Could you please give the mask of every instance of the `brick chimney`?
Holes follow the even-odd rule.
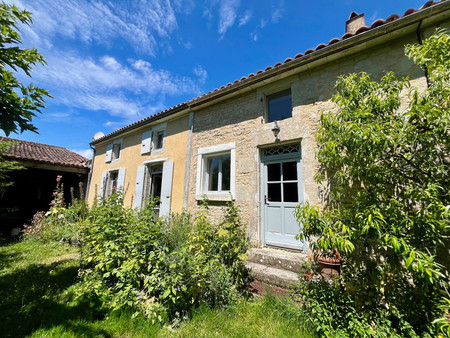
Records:
[[[346,22],[346,33],[348,33],[355,34],[358,29],[364,26],[366,26],[365,23],[364,13],[360,14],[357,14],[357,13],[353,11],[350,15],[349,19]]]

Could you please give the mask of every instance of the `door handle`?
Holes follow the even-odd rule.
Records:
[[[267,195],[264,195],[264,204],[267,205],[268,203],[267,199]]]

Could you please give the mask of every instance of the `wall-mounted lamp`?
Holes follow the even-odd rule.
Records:
[[[280,131],[280,127],[278,125],[276,120],[274,126],[272,129],[273,134],[275,138],[277,138]]]

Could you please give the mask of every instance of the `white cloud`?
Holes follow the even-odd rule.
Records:
[[[261,29],[265,27],[267,25],[267,21],[263,19],[260,19],[260,23],[259,26]]]
[[[244,15],[239,18],[239,21],[238,26],[240,27],[244,25],[250,21],[251,17],[251,12],[247,10],[248,11],[245,11]]]
[[[113,3],[109,2],[78,0],[66,0],[52,1],[50,6],[47,0],[23,0],[16,3],[21,8],[25,8],[33,13],[33,22],[32,29],[25,27],[24,32],[27,37],[35,46],[48,48],[52,46],[49,41],[58,36],[66,39],[79,40],[83,43],[89,45],[95,43],[111,48],[117,38],[127,41],[136,52],[149,54],[155,56],[159,46],[156,39],[167,37],[178,28],[175,13],[170,1],[162,0],[143,0],[128,2],[122,1]],[[175,1],[178,5],[184,1]]]
[[[44,69],[33,72],[33,82],[41,87],[50,89],[57,102],[68,106],[96,111],[107,111],[110,115],[121,117],[128,121],[136,120],[155,112],[165,106],[160,102],[155,103],[155,97],[158,102],[167,95],[196,94],[202,92],[194,80],[190,78],[176,75],[167,70],[159,69],[154,69],[150,63],[142,59],[132,60],[123,63],[110,56],[106,55],[98,59],[77,57],[71,52],[60,52],[50,55],[47,59],[48,64]],[[203,79],[208,75],[201,67],[197,69],[196,75]]]
[[[70,151],[74,152],[88,159],[92,159],[93,157],[93,153],[92,149],[71,149]]]
[[[285,10],[284,5],[284,1],[282,1],[276,5],[276,9],[275,7],[273,7],[272,14],[272,22],[274,23],[278,23],[280,19],[281,19],[283,15]]]
[[[219,11],[219,18],[218,31],[222,38],[225,34],[228,29],[233,26],[237,16],[237,10],[240,4],[240,0],[226,0],[221,3]]]
[[[183,46],[188,50],[192,49],[193,48],[193,44],[189,41],[187,41],[183,43]]]
[[[206,70],[201,67],[203,66],[199,65],[195,67],[194,66],[193,73],[200,79],[198,80],[202,83],[204,83],[208,75]]]
[[[258,40],[259,36],[260,35],[256,32],[254,32],[250,33],[250,35],[251,39],[255,42]]]

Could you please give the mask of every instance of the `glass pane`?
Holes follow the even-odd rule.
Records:
[[[286,92],[275,94],[268,97],[268,102],[269,122],[277,121],[282,120],[286,118],[292,117],[292,104],[291,95],[290,91]]]
[[[208,171],[209,175],[208,190],[211,191],[218,191],[218,184],[219,164],[219,158],[210,158],[212,159],[208,159]]]
[[[158,132],[157,137],[156,148],[159,149],[163,147],[164,133],[165,132]]]
[[[297,180],[297,162],[285,162],[281,165],[283,165],[283,181],[292,180]]]
[[[284,196],[284,202],[298,202],[298,187],[297,183],[285,183],[283,184]]]
[[[281,173],[280,168],[281,168],[279,163],[274,163],[276,164],[269,164],[267,165],[268,175],[268,181],[281,181]]]
[[[152,198],[161,198],[161,191],[162,179],[162,175],[160,174],[154,174],[156,175],[152,175]]]
[[[268,201],[271,202],[281,202],[281,184],[279,183],[269,183],[268,186]]]
[[[222,157],[222,186],[221,190],[224,191],[229,191],[230,189],[230,156],[226,156]]]

